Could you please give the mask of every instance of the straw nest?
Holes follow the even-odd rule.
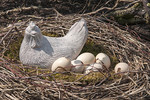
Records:
[[[9,13],[9,18],[15,22],[9,25],[7,21],[4,26],[3,24],[0,29],[0,35],[1,39],[0,43],[0,65],[0,99],[17,100],[21,99],[26,100],[26,99],[31,100],[35,99],[38,100],[50,100],[61,99],[68,100],[72,99],[75,100],[98,99],[112,100],[119,99],[148,99],[150,94],[150,61],[149,63],[150,55],[150,46],[148,42],[144,40],[138,38],[136,32],[129,31],[131,32],[126,31],[127,27],[112,23],[108,23],[104,22],[100,16],[98,17],[91,16],[87,14],[62,15],[54,9],[40,8],[40,10],[36,7],[25,7],[19,10],[19,11],[26,12],[31,10],[35,12],[39,10],[41,14],[47,11],[46,17],[42,17],[42,15],[36,15],[34,12],[34,15],[25,15],[18,13],[18,8],[11,11],[1,13],[0,17]],[[109,71],[101,71],[97,73],[92,72],[87,75],[77,74],[69,72],[63,73],[52,73],[45,69],[41,69],[34,66],[24,66],[19,62],[18,58],[19,42],[20,44],[23,37],[24,31],[30,20],[35,21],[40,28],[43,33],[48,35],[50,33],[55,36],[61,36],[65,35],[72,24],[80,19],[84,18],[87,22],[89,33],[88,39],[94,42],[99,46],[103,46],[111,56],[116,58],[120,62],[127,62],[131,68],[127,75],[123,76],[119,76],[119,74],[114,74],[113,70],[114,64]],[[65,78],[70,77],[75,79],[66,81]],[[11,50],[13,49],[15,53],[10,54]],[[87,78],[91,79],[87,82],[85,81]],[[92,80],[93,76],[98,78]],[[58,79],[57,76],[64,76]],[[101,77],[96,76],[100,73]],[[17,16],[13,16],[17,13]],[[107,52],[102,50],[101,52]]]

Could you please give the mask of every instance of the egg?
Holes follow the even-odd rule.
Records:
[[[111,63],[110,59],[107,55],[103,53],[99,53],[98,55],[97,53],[96,59],[96,63],[101,63],[102,61],[104,65],[108,68],[110,67]]]
[[[62,58],[59,58],[52,64],[51,71],[61,72],[65,71],[69,71],[71,68],[71,61],[68,59],[64,57],[60,57]]]
[[[71,63],[73,66],[71,69],[72,72],[78,73],[82,73],[83,72],[85,67],[84,66],[82,62],[83,61],[77,60],[72,60]]]
[[[96,63],[92,66],[94,66],[94,70],[93,68],[94,71],[99,71],[97,70],[102,69],[102,65],[100,63]]]
[[[92,71],[93,67],[91,66],[87,66],[84,72],[86,74],[90,73]]]
[[[91,71],[95,72],[99,72],[100,69],[102,69],[102,65],[99,63],[96,63],[92,64],[86,68],[85,73],[87,74]]]
[[[84,53],[83,53],[77,57],[77,60],[79,60],[83,62],[83,64],[90,64],[95,63],[95,57],[92,53],[86,52]]]
[[[114,71],[115,69],[115,73],[122,72],[124,72],[129,71],[129,67],[127,63],[121,62],[116,65]]]

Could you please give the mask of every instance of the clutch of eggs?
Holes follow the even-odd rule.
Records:
[[[103,64],[108,68],[110,67],[111,61],[110,63],[110,58],[105,54],[104,53],[100,53],[95,57],[92,53],[86,52],[81,54],[76,58],[78,59],[74,60],[70,61],[70,60],[64,57],[62,57],[56,60],[52,65],[51,70],[54,71],[61,72],[65,71],[69,71],[71,69],[72,72],[79,73],[83,73],[83,72],[87,73],[91,71],[95,71],[94,72],[98,71],[98,70],[103,68],[102,64]]]

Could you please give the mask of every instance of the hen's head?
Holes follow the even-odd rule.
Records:
[[[43,36],[39,27],[34,24],[36,23],[30,22],[29,26],[26,28],[25,33],[25,39],[28,41],[26,41],[31,47],[32,48],[40,47],[42,40],[42,38]]]

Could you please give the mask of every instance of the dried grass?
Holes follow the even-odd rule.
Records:
[[[150,61],[149,63],[150,55],[150,46],[148,42],[136,37],[138,34],[134,32],[129,32],[121,29],[122,27],[127,29],[127,27],[119,26],[115,26],[114,23],[110,24],[102,21],[100,17],[98,18],[87,15],[82,15],[77,14],[71,15],[62,15],[54,9],[49,9],[54,12],[49,17],[45,17],[29,15],[18,15],[16,18],[12,17],[13,18],[20,22],[13,24],[9,27],[1,27],[0,32],[1,41],[0,48],[1,55],[0,60],[0,94],[0,99],[17,100],[21,99],[24,100],[31,99],[31,100],[35,99],[40,100],[49,100],[62,99],[66,100],[71,99],[75,100],[98,99],[108,98],[115,99],[147,99],[150,94]],[[5,52],[9,49],[9,45],[16,41],[14,40],[23,36],[24,31],[27,26],[29,21],[35,21],[42,31],[43,32],[55,34],[62,36],[66,33],[72,24],[81,18],[85,18],[87,22],[88,27],[89,31],[89,37],[87,37],[100,45],[104,45],[110,53],[112,55],[116,57],[121,62],[126,62],[130,65],[131,69],[126,76],[122,76],[121,78],[115,78],[119,74],[109,74],[103,77],[103,79],[91,84],[83,84],[80,79],[73,82],[69,82],[62,80],[58,80],[52,75],[56,74],[43,69],[39,69],[35,67],[21,65],[19,61],[12,59],[10,59],[5,56]],[[81,75],[82,78],[88,75]],[[110,66],[113,68],[115,66]],[[113,79],[109,78],[113,77]]]

